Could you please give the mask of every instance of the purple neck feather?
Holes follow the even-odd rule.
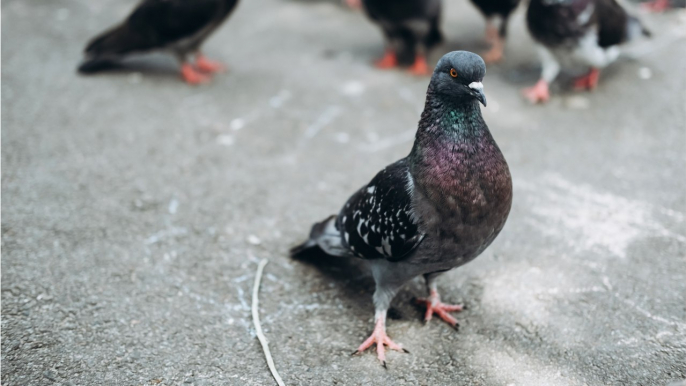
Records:
[[[488,169],[490,164],[495,163],[502,159],[502,155],[494,141],[483,119],[478,101],[474,100],[447,103],[429,89],[425,107],[420,120],[415,142],[409,157],[411,171],[420,185],[431,185],[442,191],[448,189],[466,175],[474,173],[480,173],[481,168]]]

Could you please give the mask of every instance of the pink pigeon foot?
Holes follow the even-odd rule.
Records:
[[[489,51],[485,52],[481,55],[485,63],[490,64],[498,62],[503,59],[504,46],[504,42],[502,38],[496,34],[496,36],[491,40],[492,46]]]
[[[589,72],[589,73],[583,76],[576,79],[574,83],[574,88],[577,90],[592,90],[596,88],[598,83],[599,77],[599,70],[593,67]]]
[[[395,52],[391,51],[392,50],[387,50],[382,58],[381,58],[374,63],[374,64],[377,68],[384,69],[392,68],[397,66],[397,58]]]
[[[181,67],[181,73],[182,77],[187,84],[195,85],[210,82],[210,77],[199,72],[191,65],[188,63],[184,63]]]
[[[416,300],[418,304],[425,304],[427,308],[425,315],[425,322],[429,322],[435,313],[437,315],[443,320],[455,328],[459,327],[457,321],[449,312],[459,312],[464,309],[463,305],[453,305],[442,303],[439,295],[436,290],[431,290],[430,297]]]
[[[377,356],[385,368],[386,366],[384,345],[389,347],[390,349],[402,352],[409,353],[408,351],[392,341],[387,335],[385,331],[385,322],[380,318],[376,323],[374,330],[369,338],[368,338],[350,355],[355,355],[363,352],[374,344],[376,344]]]
[[[226,66],[219,62],[210,60],[200,53],[196,58],[195,66],[199,71],[210,74],[213,73],[226,72]]]
[[[432,71],[427,62],[425,57],[421,55],[417,55],[413,64],[408,69],[409,73],[413,75],[420,76],[431,75]]]
[[[522,90],[523,96],[533,104],[539,103],[543,103],[548,101],[550,97],[548,84],[545,80],[541,79],[536,83],[533,87]]]

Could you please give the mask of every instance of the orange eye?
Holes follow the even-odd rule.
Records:
[[[451,68],[450,72],[450,76],[454,78],[457,78],[458,74],[456,70],[453,68]]]

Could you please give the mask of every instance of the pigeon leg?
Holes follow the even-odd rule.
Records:
[[[397,66],[397,58],[395,52],[389,49],[385,51],[385,55],[374,63],[377,68],[384,69],[392,68]]]
[[[198,53],[196,57],[195,66],[199,71],[210,74],[213,73],[226,72],[226,66],[219,62],[210,60],[205,56],[201,53]]]
[[[481,55],[484,60],[484,62],[488,64],[493,63],[500,61],[503,57],[504,45],[504,41],[502,37],[496,32],[495,36],[492,39],[492,45],[490,50],[486,52]]]
[[[361,353],[375,344],[376,344],[377,357],[384,367],[386,367],[385,356],[385,350],[384,346],[388,346],[389,349],[408,353],[408,351],[404,349],[399,345],[393,342],[387,335],[385,329],[386,311],[381,312],[377,312],[377,318],[374,329],[370,337],[363,342],[352,355]]]
[[[591,70],[585,75],[576,79],[574,84],[574,88],[578,90],[592,90],[596,88],[598,83],[600,70],[596,68],[591,68]]]
[[[431,74],[431,70],[429,67],[425,57],[420,54],[415,57],[415,60],[408,70],[411,74],[420,76],[429,75]]]
[[[533,104],[546,102],[550,99],[549,89],[549,85],[545,80],[541,79],[534,86],[529,88],[525,88],[522,92],[523,96]]]
[[[203,74],[197,71],[191,64],[187,63],[183,63],[181,66],[181,74],[185,82],[192,85],[195,85],[209,82],[210,80],[209,76]]]
[[[463,310],[463,305],[453,305],[442,303],[436,287],[435,279],[439,274],[434,273],[425,275],[425,279],[427,283],[427,288],[430,294],[429,298],[416,299],[417,304],[425,304],[427,308],[425,315],[425,322],[429,322],[435,313],[437,315],[443,320],[455,328],[459,327],[457,321],[449,312],[458,312]]]
[[[542,71],[541,78],[533,87],[522,90],[523,96],[532,103],[543,103],[548,101],[550,97],[549,90],[549,85],[557,76],[560,70],[560,66],[556,58],[551,51],[542,45],[537,45],[538,51],[542,64]]]
[[[493,44],[494,41],[499,37],[498,30],[493,24],[492,20],[489,18],[486,22],[486,29],[485,33],[487,42]]]
[[[454,327],[458,327],[457,320],[448,312],[458,312],[462,311],[464,307],[460,304],[456,305],[445,304],[440,301],[440,296],[436,290],[432,290],[429,298],[416,299],[417,303],[426,305],[427,309],[425,315],[425,322],[429,322],[435,313],[437,315],[443,320]]]

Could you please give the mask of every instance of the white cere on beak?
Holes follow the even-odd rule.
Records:
[[[473,82],[468,85],[469,88],[477,90],[483,90],[483,86],[482,82]]]

